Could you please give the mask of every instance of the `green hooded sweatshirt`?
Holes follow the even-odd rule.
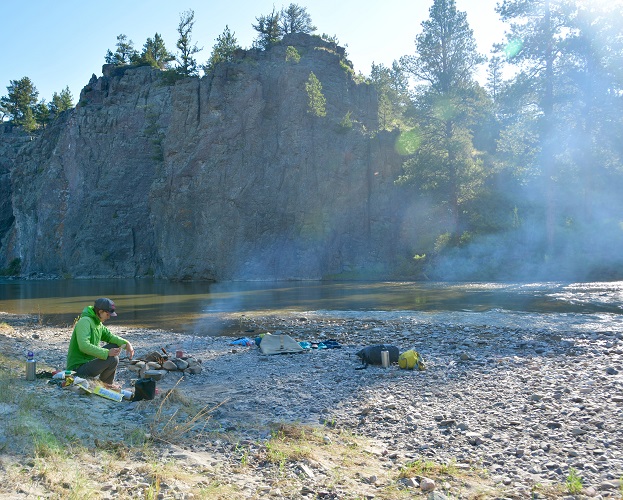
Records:
[[[67,370],[75,370],[80,366],[96,358],[104,360],[108,358],[108,350],[100,346],[100,342],[112,343],[121,347],[127,344],[127,340],[113,334],[105,327],[97,316],[93,306],[86,306],[83,311],[80,318],[76,324],[73,331],[69,346],[67,358]]]

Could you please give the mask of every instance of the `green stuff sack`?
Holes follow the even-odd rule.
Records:
[[[421,371],[425,369],[424,364],[421,357],[418,352],[412,350],[408,350],[403,353],[399,356],[398,363],[400,368],[405,369],[412,369],[416,368]]]

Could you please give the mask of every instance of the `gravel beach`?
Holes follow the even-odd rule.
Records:
[[[138,359],[152,351],[182,351],[201,360],[203,370],[200,374],[182,376],[181,372],[170,372],[156,384],[160,393],[174,387],[193,401],[213,408],[210,425],[235,437],[238,443],[255,443],[267,439],[275,423],[309,424],[351,431],[378,444],[378,455],[391,468],[420,458],[461,467],[486,469],[490,482],[505,491],[508,498],[531,498],[537,485],[563,484],[572,467],[582,477],[585,497],[620,498],[623,473],[623,334],[611,331],[567,332],[482,325],[416,322],[408,318],[387,319],[338,317],[314,313],[290,316],[245,318],[232,336],[212,336],[108,326],[113,332],[133,342]],[[5,354],[20,358],[30,349],[36,352],[40,367],[63,368],[71,329],[46,326],[29,317],[0,314],[0,321],[12,326],[10,335],[0,331],[0,346]],[[223,473],[239,485],[244,498],[279,497],[255,468],[236,476],[232,463],[236,454],[221,439],[173,444],[168,451],[182,460],[199,461],[206,465],[219,463]],[[70,421],[72,410],[89,411],[121,426],[129,420],[135,425],[150,418],[149,406],[129,402],[115,403],[92,395],[82,396],[36,381],[36,388],[60,395],[58,402]],[[265,356],[254,346],[231,345],[235,337],[254,337],[265,332],[289,334],[298,341],[317,342],[334,338],[342,347],[335,349],[312,349],[301,354]],[[363,347],[380,343],[397,345],[401,351],[415,348],[427,364],[424,371],[402,370],[396,365],[363,369],[355,353]],[[322,466],[310,463],[299,498],[321,497]],[[129,388],[136,374],[127,368],[129,361],[121,360],[117,381]],[[358,487],[362,497],[374,498],[374,480],[366,480]],[[81,437],[88,439],[105,437],[88,433],[88,425]],[[11,409],[4,407],[0,417],[11,418]]]

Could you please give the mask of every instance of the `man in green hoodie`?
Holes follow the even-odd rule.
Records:
[[[113,384],[120,353],[123,346],[129,358],[133,358],[134,350],[130,342],[113,334],[102,324],[112,316],[117,316],[114,302],[107,298],[100,298],[95,301],[94,306],[86,306],[74,328],[69,346],[67,358],[67,369],[74,371],[81,377],[90,378],[98,376],[102,382],[109,385]],[[108,343],[100,347],[101,341]]]

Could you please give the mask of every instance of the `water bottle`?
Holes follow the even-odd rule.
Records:
[[[389,351],[385,350],[383,350],[381,351],[381,355],[382,367],[384,368],[388,368],[390,365]]]
[[[26,380],[30,381],[34,381],[36,378],[36,362],[34,358],[34,354],[32,351],[28,351],[27,355],[26,370]]]

